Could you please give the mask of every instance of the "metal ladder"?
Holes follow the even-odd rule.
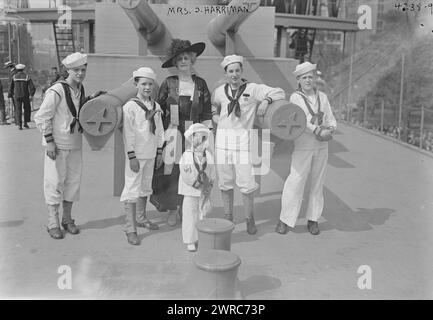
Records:
[[[57,55],[58,65],[60,71],[61,61],[68,55],[75,52],[75,46],[72,25],[68,28],[60,28],[56,22],[52,22],[53,26],[55,42]]]

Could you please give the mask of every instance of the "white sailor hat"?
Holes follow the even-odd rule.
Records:
[[[236,55],[227,55],[223,60],[220,65],[224,70],[229,64],[236,63],[240,63],[242,66],[243,64],[243,60],[244,60],[242,56]]]
[[[133,78],[142,77],[149,78],[153,80],[157,79],[156,78],[156,74],[151,68],[145,67],[141,67],[133,72]]]
[[[207,136],[210,132],[210,131],[206,125],[199,123],[194,123],[196,124],[192,124],[185,132],[184,135],[187,140],[191,139],[194,133],[202,132],[207,134]]]
[[[69,55],[62,60],[62,64],[68,69],[70,69],[78,67],[86,64],[87,62],[87,55],[79,52],[76,52]]]
[[[15,67],[16,70],[23,70],[26,66],[23,64],[17,64]]]
[[[15,64],[11,61],[10,60],[4,63],[4,69],[12,67],[15,67]]]
[[[304,62],[304,63],[297,65],[295,70],[293,73],[296,77],[300,76],[308,72],[316,70],[317,66],[316,64],[312,64],[309,62]]]

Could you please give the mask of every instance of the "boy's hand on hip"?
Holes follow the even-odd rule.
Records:
[[[48,144],[47,142],[46,151],[47,155],[50,159],[55,160],[56,158],[57,152],[57,148],[55,143],[53,142],[49,142]]]
[[[140,165],[138,159],[134,158],[135,159],[130,159],[130,167],[133,172],[138,173],[140,169]]]

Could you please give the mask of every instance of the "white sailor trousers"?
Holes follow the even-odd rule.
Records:
[[[45,152],[44,169],[44,192],[45,200],[48,205],[53,205],[60,204],[63,200],[71,202],[78,201],[79,199],[80,187],[82,171],[82,149],[74,149],[72,150],[58,150],[57,155],[55,160],[50,159]]]
[[[320,148],[312,150],[294,150],[292,157],[290,173],[285,182],[282,197],[282,206],[280,216],[280,220],[289,226],[294,227],[301,208],[305,186],[307,179],[311,172],[311,183],[309,193],[309,199],[306,214],[306,220],[318,221],[322,214],[324,204],[323,187],[328,156],[328,146],[324,148]]]
[[[182,206],[182,232],[183,242],[186,244],[190,244],[195,243],[198,239],[198,232],[196,228],[196,225],[198,221],[203,219],[211,210],[211,206],[209,200],[202,195],[200,197],[184,195]]]
[[[137,202],[138,197],[148,197],[153,193],[152,188],[152,182],[154,169],[155,159],[138,159],[140,166],[139,172],[136,173],[131,170],[129,163],[129,159],[126,159],[125,168],[125,184],[120,199],[121,202],[125,201],[128,202]]]
[[[259,185],[255,180],[254,172],[249,151],[243,150],[229,150],[216,148],[215,150],[216,154],[218,181],[219,190],[226,191],[233,189],[237,185],[241,193],[248,194],[258,189]]]

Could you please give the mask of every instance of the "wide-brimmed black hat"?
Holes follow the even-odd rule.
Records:
[[[174,39],[173,39],[167,54],[168,59],[163,63],[161,67],[164,68],[168,68],[176,66],[173,64],[175,57],[184,52],[192,52],[196,53],[196,57],[202,54],[205,49],[205,44],[204,42],[200,42],[193,44],[188,40]]]

